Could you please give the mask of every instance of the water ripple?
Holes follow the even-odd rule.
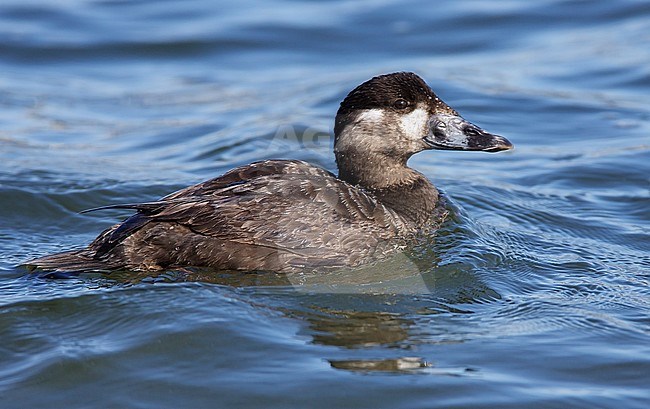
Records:
[[[215,4],[207,1],[6,1],[0,7],[0,246],[0,407],[135,407],[361,407],[647,407],[648,342],[650,323],[649,161],[650,5],[639,1],[437,2],[435,9],[420,1],[254,1]],[[415,70],[428,80],[440,96],[470,120],[515,142],[516,150],[496,155],[438,151],[419,154],[410,161],[447,195],[451,216],[441,229],[394,262],[326,277],[175,271],[153,274],[88,275],[58,280],[30,274],[15,265],[33,257],[86,244],[103,229],[127,215],[117,212],[78,215],[78,210],[107,204],[150,200],[254,160],[270,158],[305,159],[335,171],[331,150],[333,117],[345,93],[369,76],[395,70]],[[322,145],[310,143],[315,132],[322,137]]]

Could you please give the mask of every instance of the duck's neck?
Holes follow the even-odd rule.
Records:
[[[336,152],[336,159],[339,172],[339,178],[347,182],[361,187],[375,196],[381,203],[395,211],[409,221],[418,226],[424,224],[431,216],[436,207],[439,195],[437,190],[424,175],[408,167],[406,162],[408,158],[397,158],[393,156],[345,151],[347,152]]]

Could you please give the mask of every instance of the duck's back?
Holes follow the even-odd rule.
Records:
[[[215,267],[220,269],[294,271],[306,268],[356,266],[390,253],[400,244],[395,238],[409,233],[413,228],[393,210],[380,203],[370,194],[337,178],[327,171],[300,161],[263,161],[234,169],[220,177],[179,191],[155,202],[130,205],[110,206],[137,209],[136,214],[105,231],[85,249],[37,259],[32,264],[46,269],[77,270],[105,268],[154,269],[186,265]]]

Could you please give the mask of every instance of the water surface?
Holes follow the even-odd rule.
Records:
[[[293,407],[426,408],[437,407],[644,408],[649,405],[650,351],[650,4],[638,1],[437,2],[411,1],[149,1],[8,1],[0,5],[0,352],[0,408],[61,407]],[[30,258],[83,245],[126,215],[119,211],[79,214],[80,210],[108,204],[151,200],[251,161],[272,158],[304,159],[334,171],[330,136],[338,103],[350,89],[371,76],[398,70],[415,70],[451,105],[468,119],[515,142],[516,151],[494,155],[466,152],[424,152],[410,161],[447,195],[453,215],[437,235],[410,254],[360,272],[341,272],[328,277],[168,272],[160,276],[131,274],[91,275],[57,281],[34,276],[17,266]]]

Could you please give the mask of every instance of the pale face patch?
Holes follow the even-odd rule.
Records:
[[[384,119],[384,111],[381,109],[369,109],[361,112],[357,119],[358,123],[365,123],[369,124],[378,125],[382,123]]]
[[[430,116],[427,110],[418,107],[410,113],[403,115],[399,118],[399,127],[403,135],[404,135],[411,140],[418,140],[423,138],[428,132],[428,123]]]
[[[377,144],[375,139],[381,135],[381,131],[385,128],[384,119],[384,110],[380,109],[368,109],[360,111],[351,124],[346,125],[337,139],[336,143],[334,148],[336,152],[344,152],[353,149],[359,148],[366,151],[373,151],[373,144]]]

